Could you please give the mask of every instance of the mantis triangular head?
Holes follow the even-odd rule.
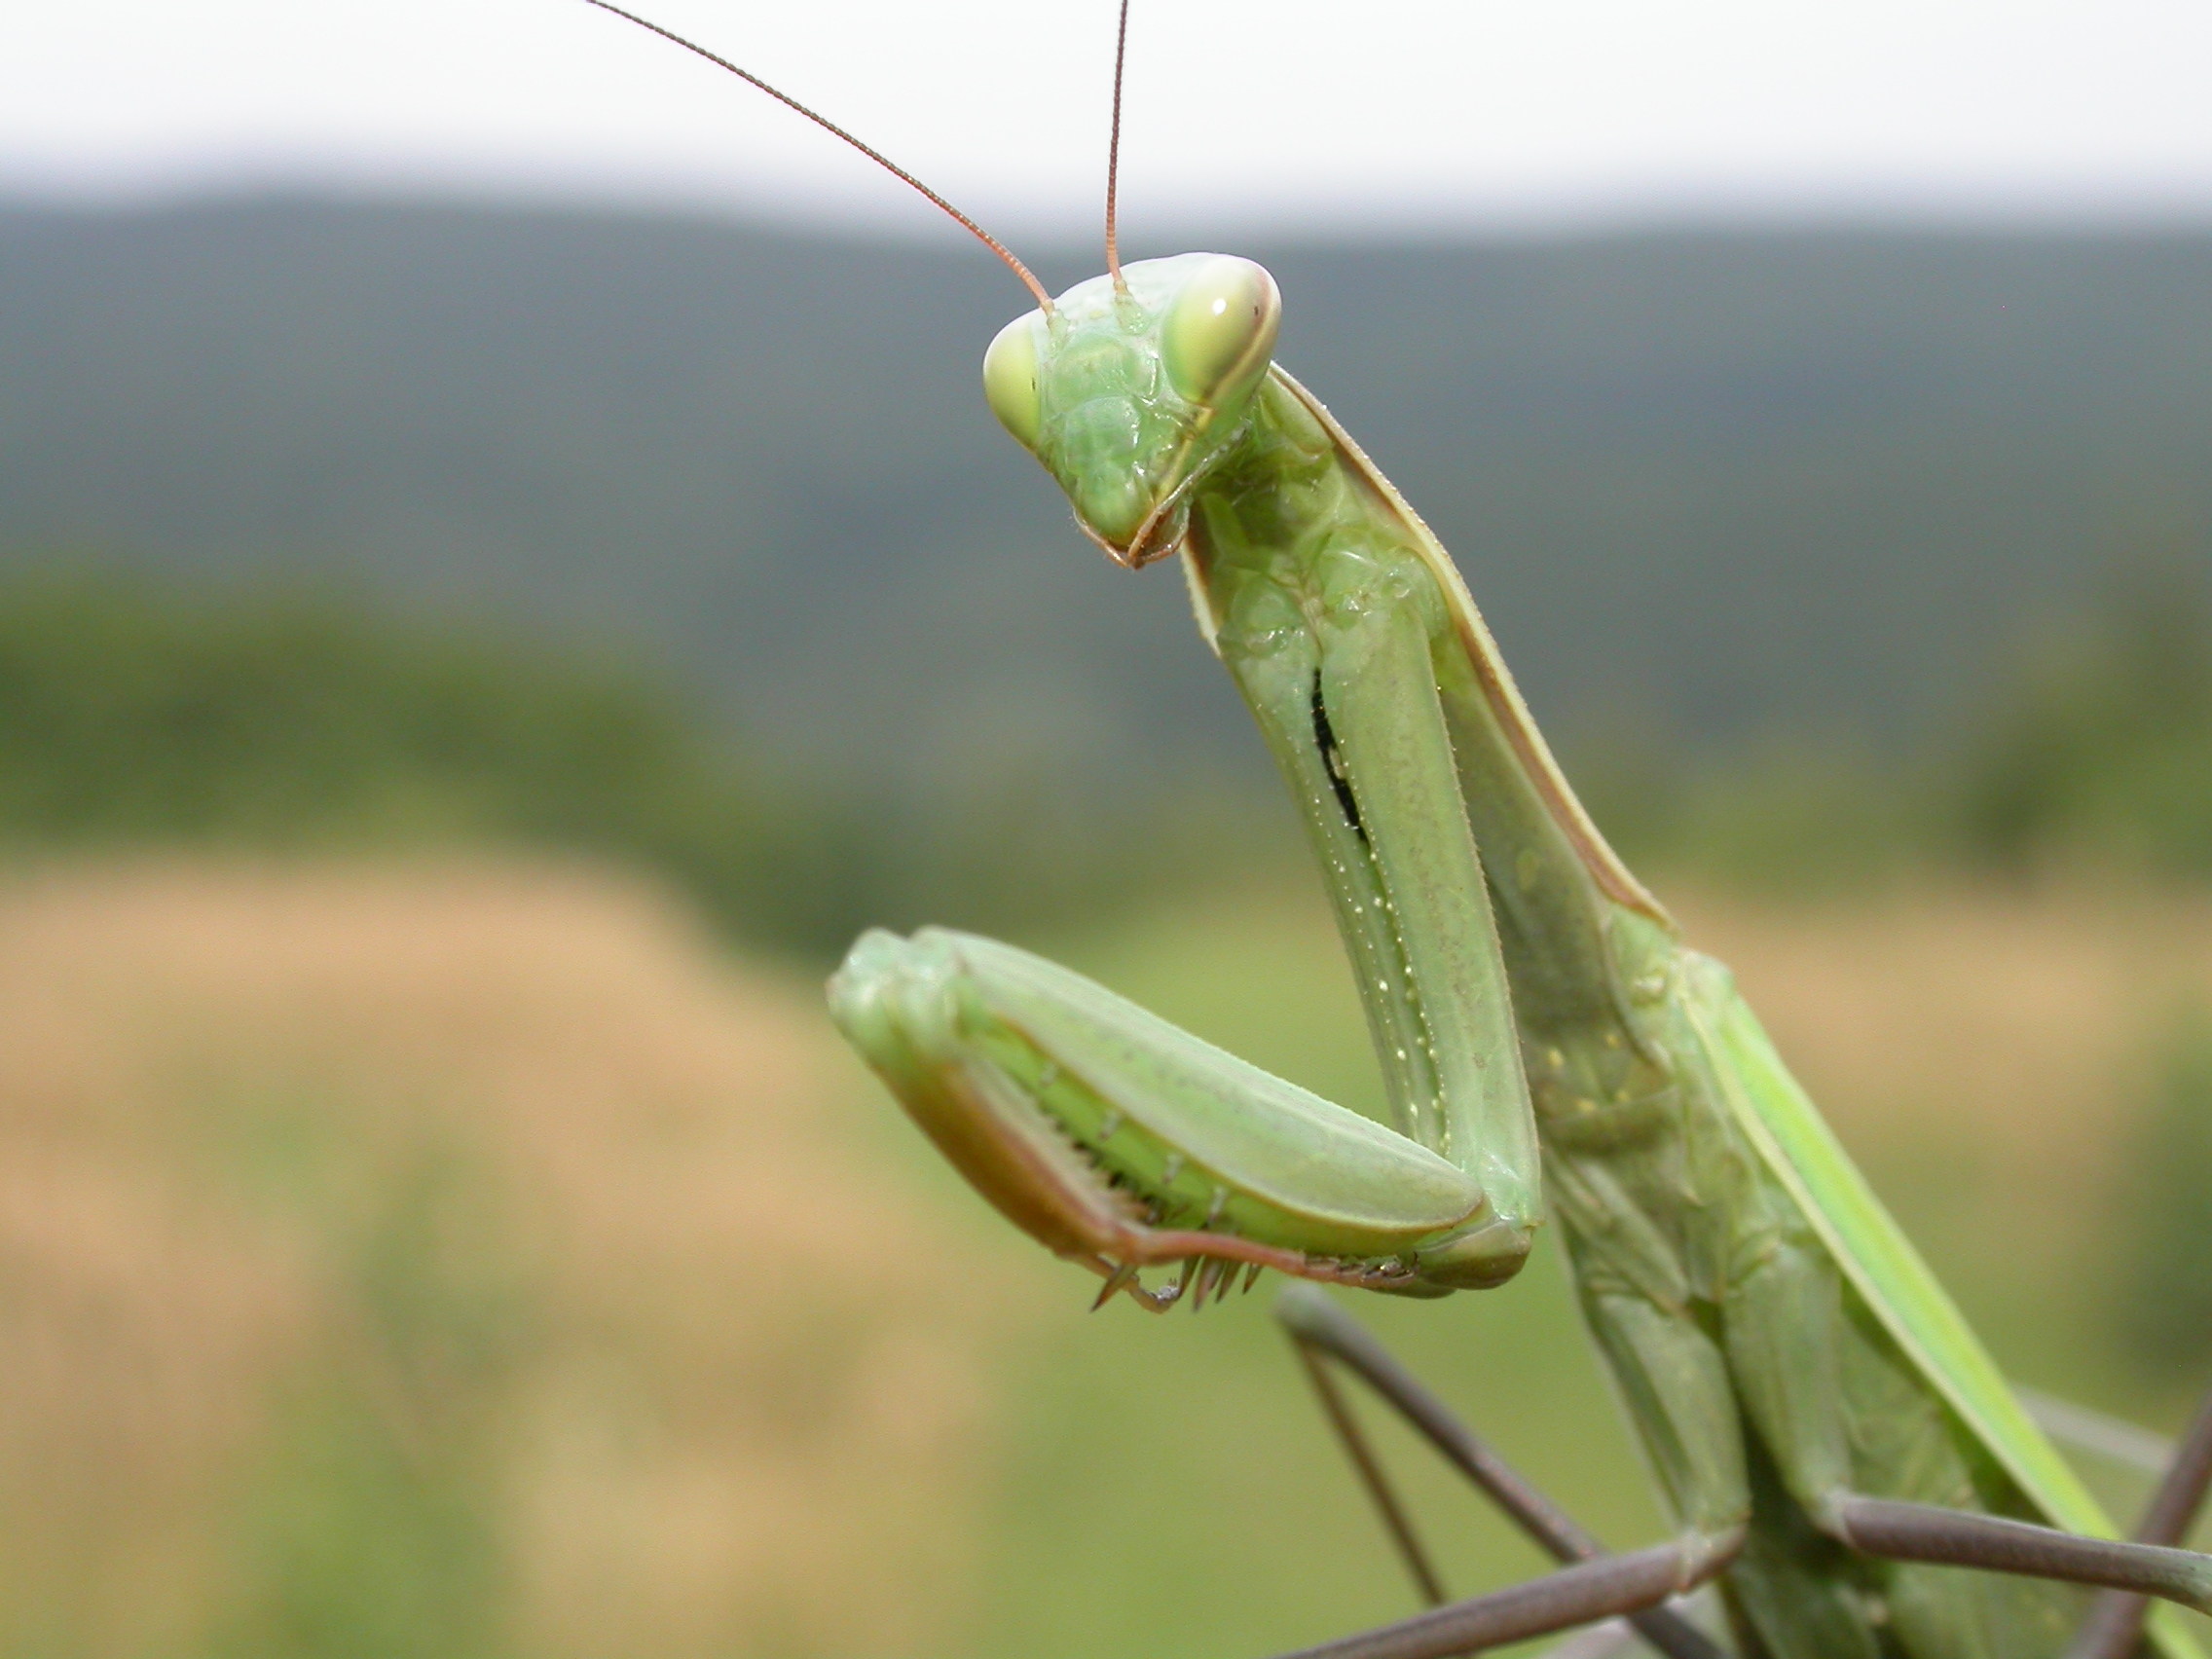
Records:
[[[1049,312],[1041,308],[1012,321],[993,342],[983,362],[986,396],[1003,425],[1041,461],[1070,498],[1079,526],[1118,562],[1134,569],[1180,550],[1187,528],[1189,492],[1227,452],[1272,359],[1281,313],[1280,295],[1270,273],[1253,261],[1221,254],[1196,253],[1133,264],[1070,288]]]

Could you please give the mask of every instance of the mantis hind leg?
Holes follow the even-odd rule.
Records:
[[[1363,1326],[1320,1292],[1293,1284],[1278,1299],[1275,1309],[1313,1382],[1326,1414],[1425,1600],[1434,1607],[1445,1601],[1445,1592],[1397,1495],[1330,1374],[1329,1365],[1340,1365],[1360,1378],[1538,1545],[1562,1563],[1591,1562],[1605,1555],[1602,1545],[1436,1398]],[[1657,1607],[1630,1616],[1633,1633],[1590,1634],[1592,1654],[1623,1651],[1635,1636],[1670,1659],[1725,1659],[1721,1649],[1693,1625],[1674,1612]]]
[[[1655,1547],[1575,1563],[1543,1576],[1288,1655],[1279,1659],[1443,1659],[1576,1629],[1615,1616],[1646,1611],[1705,1581],[1725,1567],[1743,1540],[1741,1528],[1721,1538],[1690,1537]]]
[[[1641,1641],[1636,1627],[1627,1619],[1615,1619],[1586,1628],[1544,1650],[1538,1659],[1627,1659],[1652,1651],[1647,1641]]]
[[[2212,1390],[2207,1391],[2190,1427],[2177,1448],[2134,1535],[2136,1542],[2157,1545],[2178,1545],[2186,1540],[2203,1507],[2208,1490],[2212,1490]],[[2068,1659],[2127,1659],[2139,1645],[2148,1606],[2145,1597],[2109,1591],[2098,1599],[2068,1655]]]
[[[2066,1627],[2061,1609],[2039,1595],[2001,1596],[1993,1584],[1947,1584],[1923,1568],[1965,1567],[2022,1579],[2147,1593],[2212,1611],[2212,1558],[2162,1545],[2082,1536],[2001,1512],[2009,1506],[1976,1491],[1972,1474],[1942,1432],[1939,1408],[1889,1356],[1889,1346],[1840,1284],[1839,1272],[1825,1253],[1784,1232],[1729,1289],[1723,1313],[1730,1365],[1748,1420],[1773,1456],[1786,1491],[1825,1536],[1889,1567],[1886,1587],[1900,1638],[1917,1659],[1965,1651],[2004,1656],[2021,1649],[2020,1630],[2039,1651],[2058,1649]]]

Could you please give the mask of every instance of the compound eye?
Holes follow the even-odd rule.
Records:
[[[1198,268],[1175,300],[1162,327],[1161,346],[1166,370],[1177,390],[1194,403],[1216,407],[1235,401],[1255,382],[1271,360],[1279,326],[1280,295],[1271,275],[1254,261],[1217,255]]]
[[[986,351],[983,367],[985,396],[995,416],[1015,439],[1034,454],[1041,424],[1041,401],[1038,383],[1038,333],[1043,313],[1034,311],[1014,319],[999,332]]]

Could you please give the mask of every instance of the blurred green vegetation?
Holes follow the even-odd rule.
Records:
[[[1250,871],[1294,869],[1300,858],[1290,814],[1266,791],[1189,765],[1072,787],[1062,762],[984,734],[938,763],[930,792],[760,761],[694,687],[619,650],[482,623],[410,616],[355,596],[245,586],[185,588],[122,574],[48,571],[0,581],[0,845],[36,849],[148,843],[296,850],[511,843],[616,858],[666,876],[735,936],[822,959],[865,926],[944,921],[998,930],[1056,926]],[[1955,869],[2014,875],[2089,867],[2161,878],[2212,874],[2212,616],[2191,581],[2141,578],[2003,651],[1971,712],[1908,752],[1878,752],[1845,737],[1796,731],[1719,754],[1616,731],[1563,746],[1595,815],[1631,861],[1663,873],[1784,892],[1816,892]]]
[[[737,937],[822,957],[871,922],[910,926],[934,914],[999,927],[1099,906],[1250,829],[1250,815],[1199,779],[1179,790],[1159,779],[1141,795],[1074,800],[978,756],[971,788],[933,811],[852,780],[811,776],[751,759],[694,688],[619,651],[463,620],[410,617],[354,595],[250,586],[190,588],[122,573],[37,570],[0,581],[0,844],[26,851],[149,844],[297,851],[513,844],[615,858],[669,877]]]
[[[511,1595],[497,1500],[503,1401],[528,1347],[530,1312],[522,1280],[501,1261],[497,1171],[425,1138],[386,1173],[363,1216],[332,1211],[327,1172],[301,1168],[282,1190],[262,1191],[321,1233],[332,1290],[359,1322],[339,1344],[350,1364],[303,1368],[274,1403],[271,1430],[234,1498],[224,1552],[229,1589],[203,1643],[211,1659],[493,1659],[508,1647],[500,1613]]]
[[[2102,596],[1997,649],[1967,711],[1936,726],[1917,746],[1881,751],[1857,738],[1812,731],[1780,732],[1731,752],[1703,756],[1614,730],[1567,745],[1569,767],[1600,824],[1630,860],[1695,876],[1773,890],[1811,892],[1956,870],[2019,878],[2073,872],[2162,879],[2212,875],[2212,612],[2197,582],[2154,564],[2116,578]]]
[[[2212,875],[2212,618],[2197,589],[2179,578],[2142,574],[2119,586],[2100,612],[2076,625],[2046,630],[2022,660],[1962,768],[1959,826],[1972,856],[2005,868],[2089,860],[2159,874]]]
[[[2185,1374],[2212,1357],[2212,1012],[2200,1010],[2177,1021],[2160,1045],[2151,1071],[2151,1100],[2132,1136],[2124,1198],[2118,1207],[2128,1270],[2115,1308],[2120,1332],[2143,1362]]]
[[[484,627],[408,619],[344,596],[254,588],[193,590],[109,573],[31,572],[0,586],[0,836],[18,848],[164,844],[287,850],[435,845],[493,839],[628,856],[676,874],[715,912],[771,934],[806,926],[766,867],[793,852],[779,799],[756,783],[677,692],[609,655],[530,642]]]

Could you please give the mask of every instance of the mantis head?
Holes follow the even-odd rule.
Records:
[[[1232,256],[1195,253],[1124,266],[1121,281],[1104,275],[1071,288],[1051,308],[1032,311],[1003,328],[985,354],[985,394],[998,419],[1051,472],[1073,503],[1077,523],[1117,562],[1132,570],[1179,550],[1187,528],[1190,493],[1232,445],[1272,360],[1282,306],[1274,280],[1260,264]]]

